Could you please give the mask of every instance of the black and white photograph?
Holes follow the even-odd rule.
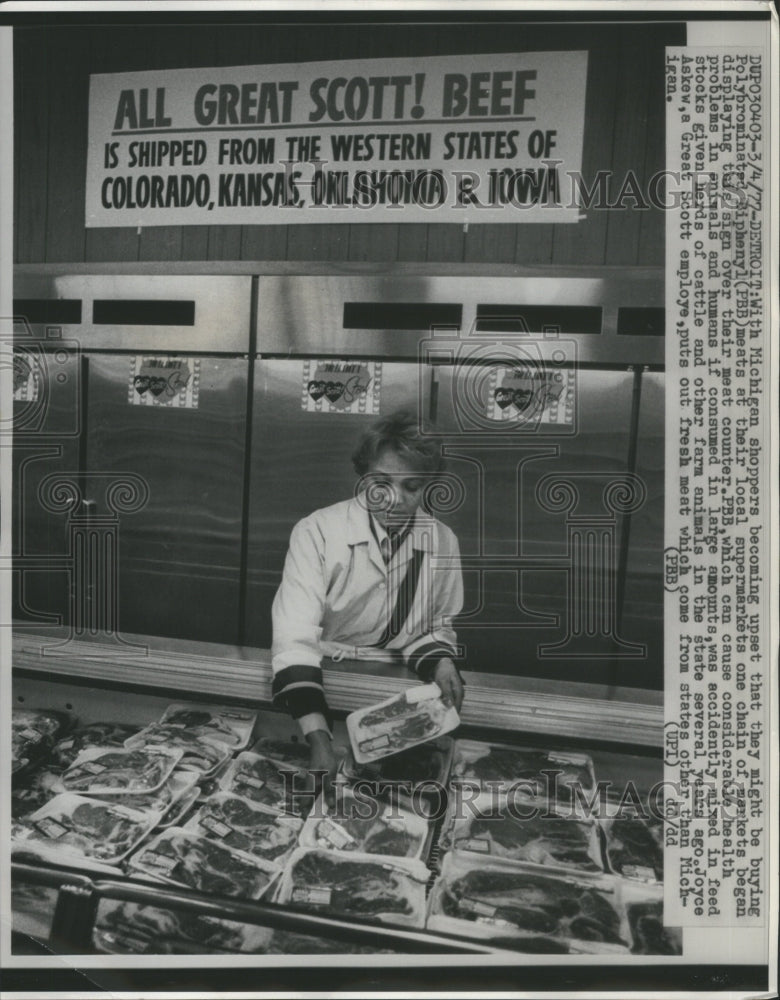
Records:
[[[3,134],[0,267],[2,730],[0,953],[3,996],[342,996],[354,995],[777,996],[778,170],[778,19],[772,3],[714,4],[291,4],[7,5],[0,9]]]

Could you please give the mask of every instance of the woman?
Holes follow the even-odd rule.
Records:
[[[351,459],[360,478],[353,498],[313,512],[293,527],[282,580],[273,604],[273,701],[286,707],[297,721],[310,747],[310,769],[334,776],[337,761],[331,742],[331,722],[322,682],[322,657],[389,660],[404,664],[424,682],[436,682],[446,700],[460,710],[464,691],[462,679],[455,665],[456,639],[451,620],[462,609],[463,591],[458,542],[451,530],[421,508],[424,493],[444,467],[440,445],[421,433],[413,413],[400,411],[382,419],[364,435]]]

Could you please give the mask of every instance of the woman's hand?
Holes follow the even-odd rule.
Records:
[[[442,692],[442,697],[445,703],[452,705],[460,712],[464,696],[464,687],[453,660],[449,658],[442,658],[437,665],[433,674],[433,681],[438,685]]]
[[[327,798],[330,794],[332,783],[336,775],[338,764],[338,759],[333,747],[330,734],[324,730],[316,730],[305,736],[310,746],[310,754],[309,769],[310,773],[319,772],[325,773],[314,774],[315,791],[324,791]]]

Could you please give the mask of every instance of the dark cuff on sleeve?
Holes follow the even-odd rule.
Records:
[[[313,713],[322,713],[328,723],[332,728],[332,717],[326,701],[322,681],[322,668],[302,665],[293,665],[282,670],[274,676],[272,686],[272,700],[275,705],[288,711],[294,719]]]
[[[432,641],[420,647],[410,656],[408,663],[409,668],[413,670],[424,683],[429,682],[436,667],[442,658],[453,658],[455,653],[448,645]]]

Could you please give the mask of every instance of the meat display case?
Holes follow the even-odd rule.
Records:
[[[463,928],[427,930],[302,911],[294,906],[224,897],[146,881],[136,873],[118,877],[80,871],[48,861],[36,861],[22,853],[13,864],[14,953],[90,954],[95,951],[94,923],[102,907],[139,906],[166,913],[169,921],[224,921],[243,928],[242,936],[274,954],[297,953],[330,954],[368,952],[427,955],[456,954],[509,954],[504,946],[479,937],[464,936]],[[41,650],[29,634],[18,641],[14,688],[14,706],[28,708],[49,708],[68,713],[84,724],[121,719],[124,724],[143,725],[158,718],[173,700],[214,701],[214,697],[182,689],[181,674],[158,675],[156,684],[87,682],[52,673]],[[621,787],[630,779],[638,788],[648,788],[661,777],[662,765],[659,753],[649,747],[575,741],[552,735],[514,733],[465,724],[454,734],[459,738],[479,738],[590,754],[598,779]],[[295,724],[287,716],[269,709],[262,683],[252,693],[252,685],[244,679],[242,696],[221,695],[222,703],[248,705],[258,712],[257,732],[273,739],[289,740],[295,733]],[[190,944],[177,954],[232,953],[231,948]],[[399,671],[384,665],[386,685],[406,687]],[[336,741],[347,744],[343,710],[337,712]],[[346,663],[338,665],[347,680],[366,665]],[[433,872],[437,862],[438,823],[429,863]],[[155,954],[147,939],[140,938],[139,952]],[[193,656],[191,649],[178,651],[182,662]],[[170,642],[166,655],[173,664],[177,656]],[[94,667],[99,668],[97,649],[93,649]],[[206,652],[205,644],[199,644],[201,656]],[[138,646],[144,637],[135,636]]]

